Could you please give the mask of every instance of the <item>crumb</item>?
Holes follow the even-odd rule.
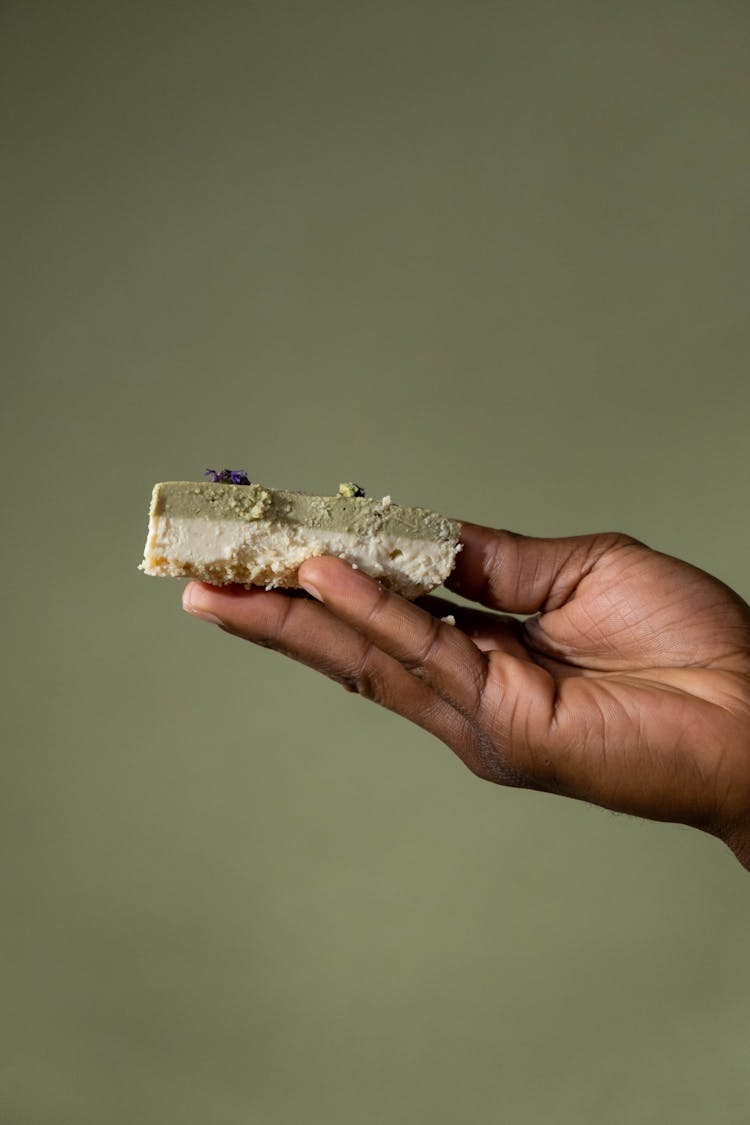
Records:
[[[456,620],[454,614],[449,614],[442,617],[441,620],[444,623],[452,626],[456,626]]]

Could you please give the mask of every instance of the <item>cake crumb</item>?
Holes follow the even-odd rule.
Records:
[[[456,620],[454,615],[448,613],[448,615],[441,617],[441,622],[452,626],[456,626]]]

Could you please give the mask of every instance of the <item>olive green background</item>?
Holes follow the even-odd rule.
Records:
[[[181,614],[178,584],[138,574],[150,487],[156,479],[197,478],[206,466],[242,467],[263,483],[325,492],[352,477],[377,494],[537,535],[619,528],[708,569],[748,596],[750,9],[742,2],[524,3],[4,3],[0,7],[3,219],[4,704],[0,788],[0,1121],[9,1125],[357,1125],[742,1123],[750,1113],[750,878],[718,842],[678,826],[651,824],[556,798],[490,787],[475,780],[439,742],[305,670]]]

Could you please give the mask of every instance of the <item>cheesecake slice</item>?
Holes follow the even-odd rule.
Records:
[[[346,560],[404,596],[412,599],[440,585],[452,570],[459,547],[459,524],[427,509],[399,506],[386,497],[378,501],[359,495],[357,486],[343,486],[338,496],[319,496],[266,488],[258,484],[168,482],[156,484],[152,493],[145,556],[140,568],[148,575],[196,578],[215,585],[234,583],[246,586],[297,587],[297,570],[308,557],[334,555]]]

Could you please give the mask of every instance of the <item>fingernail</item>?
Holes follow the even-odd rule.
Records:
[[[314,598],[319,601],[323,601],[322,595],[316,586],[307,580],[303,579],[300,579],[300,586]]]
[[[220,626],[224,623],[217,616],[203,609],[195,603],[192,588],[188,586],[183,594],[182,603],[183,609],[189,614],[209,623]]]

